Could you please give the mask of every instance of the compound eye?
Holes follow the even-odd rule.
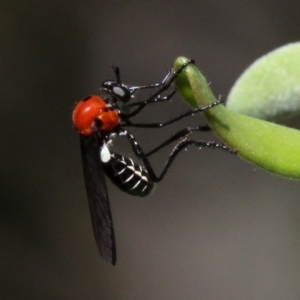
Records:
[[[125,86],[114,81],[104,81],[102,85],[103,90],[110,94],[113,97],[122,102],[127,102],[130,100],[131,96],[131,94],[129,88]]]
[[[107,91],[111,91],[114,86],[117,85],[118,85],[118,83],[114,81],[106,80],[108,81],[104,81],[102,84],[102,88]]]

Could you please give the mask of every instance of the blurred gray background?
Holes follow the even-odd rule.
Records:
[[[110,63],[119,65],[125,83],[141,84],[152,83],[163,78],[177,56],[182,55],[195,59],[198,66],[210,82],[215,94],[226,96],[239,74],[258,57],[277,47],[300,39],[300,0],[202,1],[144,1],[46,0],[40,1],[2,0],[0,4],[0,96],[1,145],[0,150],[1,197],[0,202],[0,299],[103,299],[144,299],[204,299],[209,300],[300,299],[300,219],[299,182],[276,177],[222,151],[189,149],[179,157],[153,195],[146,198],[135,198],[124,194],[108,182],[117,241],[118,258],[117,267],[110,267],[100,259],[93,236],[83,180],[78,135],[72,126],[71,115],[75,102],[92,93],[98,93],[102,80],[114,78]],[[163,141],[178,129],[188,125],[205,124],[205,120],[198,115],[163,130],[134,130],[145,150]],[[189,108],[178,96],[173,102],[150,107],[140,116],[144,120],[155,121],[166,120]],[[152,159],[156,170],[160,170],[171,149],[166,149]],[[195,139],[218,139],[212,134],[196,134]],[[130,151],[126,142],[121,141],[120,145],[127,155]],[[295,119],[289,126],[300,127]],[[141,97],[150,95],[146,91]]]

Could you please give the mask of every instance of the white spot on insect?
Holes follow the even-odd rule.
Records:
[[[141,181],[140,179],[130,190],[133,190],[137,188]]]
[[[134,172],[135,172],[135,170],[134,166],[127,166],[128,169]]]
[[[127,183],[128,182],[133,178],[134,174],[133,174],[128,178],[126,179],[124,183]]]
[[[115,133],[111,133],[109,137],[110,137],[110,139],[108,142],[111,143],[112,143],[112,140],[110,140],[115,138],[117,137],[117,134]]]
[[[121,136],[126,136],[128,132],[126,131],[128,130],[124,130],[124,131],[119,133],[118,135]]]
[[[135,171],[135,173],[138,177],[142,177],[142,173],[139,171]]]
[[[118,172],[117,175],[121,175],[126,169],[126,166],[125,168]]]
[[[113,146],[113,140],[111,139],[107,141],[106,144],[107,147],[110,148]],[[112,136],[112,138],[113,138],[113,137]]]
[[[148,178],[144,176],[142,176],[142,180],[146,182],[148,182]]]
[[[147,186],[146,184],[142,190],[143,193],[145,189],[146,191]]]
[[[120,164],[121,163],[126,166],[126,162],[124,160],[120,160]]]
[[[125,93],[123,89],[119,87],[115,87],[114,86],[113,91],[114,94],[119,96],[122,97],[126,94]]]
[[[132,159],[130,157],[129,159],[130,161],[132,166],[134,166],[134,163]]]
[[[106,144],[105,143],[102,147],[101,151],[100,152],[100,158],[103,163],[105,163],[109,162],[111,158],[111,154]]]

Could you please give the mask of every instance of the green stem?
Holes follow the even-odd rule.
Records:
[[[239,150],[238,155],[243,158],[259,167],[276,174],[291,178],[300,179],[300,132],[296,130],[236,113],[221,105],[220,105],[205,112],[204,113],[211,127],[219,137],[223,141],[233,148]],[[210,103],[216,100],[205,78],[194,65],[189,65],[180,75],[176,81],[177,88],[185,100],[193,107]],[[175,69],[177,69],[189,59],[180,57],[175,60]]]

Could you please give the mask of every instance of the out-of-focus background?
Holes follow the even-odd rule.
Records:
[[[300,35],[299,0],[205,1],[102,1],[90,0],[40,1],[2,0],[0,4],[0,108],[1,141],[0,150],[0,298],[5,300],[22,299],[99,299],[103,300],[128,299],[204,299],[209,300],[300,299],[300,183],[271,175],[223,151],[190,149],[178,157],[164,181],[160,183],[154,194],[146,198],[137,198],[126,195],[108,182],[117,241],[118,259],[116,267],[109,266],[100,259],[93,236],[83,180],[78,137],[71,124],[71,112],[76,101],[92,93],[99,93],[99,86],[104,79],[114,78],[110,63],[120,66],[124,83],[145,84],[160,81],[179,55],[194,58],[211,85],[216,95],[227,95],[233,83],[243,70],[257,58],[279,46],[299,40]],[[205,119],[198,115],[163,130],[134,130],[135,134],[145,149],[150,149],[184,126],[205,123]],[[173,102],[150,106],[140,118],[150,122],[166,120],[189,108],[178,96]],[[155,156],[152,161],[157,171],[161,169],[172,148]],[[218,139],[212,134],[195,134],[194,139]],[[131,150],[123,140],[119,145],[127,155]],[[299,127],[296,119],[288,125]],[[147,97],[150,93],[146,91],[140,97]]]

